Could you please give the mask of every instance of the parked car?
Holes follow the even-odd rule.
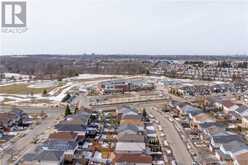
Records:
[[[168,140],[164,140],[164,146],[166,147],[170,146],[169,145],[167,141]]]

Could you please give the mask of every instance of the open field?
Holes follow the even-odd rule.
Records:
[[[45,89],[49,92],[52,88],[51,87],[47,88],[32,88],[28,87],[28,84],[22,83],[18,84],[13,84],[4,86],[0,86],[0,93],[11,94],[31,94],[29,93],[37,94],[41,94]]]

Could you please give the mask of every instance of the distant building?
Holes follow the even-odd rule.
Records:
[[[154,89],[154,84],[146,81],[144,80],[113,80],[109,81],[104,81],[98,84],[98,88],[97,88],[100,93],[103,94],[119,93],[123,93],[129,91],[130,91],[149,90]]]

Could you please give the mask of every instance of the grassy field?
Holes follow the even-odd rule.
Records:
[[[0,86],[0,93],[13,94],[31,94],[31,93],[35,94],[44,93],[42,92],[46,89],[48,92],[53,88],[30,88],[29,89],[28,84],[11,84],[13,85]]]

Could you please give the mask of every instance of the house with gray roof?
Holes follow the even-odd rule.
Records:
[[[144,153],[146,149],[145,144],[144,142],[135,142],[137,143],[129,142],[117,142],[116,145],[115,152],[118,153],[122,153],[137,154]]]
[[[203,122],[205,123],[200,123],[198,128],[202,133],[201,132],[200,137],[203,141],[203,139],[207,140],[211,140],[211,137],[214,135],[218,133],[225,132],[226,125],[222,124],[224,123],[208,122]]]
[[[131,113],[129,112],[136,113],[138,114],[138,110],[130,107],[131,106],[121,106],[121,107],[117,109],[117,111],[118,115],[122,116],[124,114]]]
[[[243,117],[248,116],[248,107],[244,105],[240,105],[242,106],[238,106],[240,107],[234,110],[234,112],[235,112],[241,117]]]
[[[186,105],[181,108],[181,113],[188,115],[191,120],[193,118],[191,117],[199,114],[204,112],[203,111],[203,110],[196,107],[194,107],[190,105]]]
[[[86,133],[86,129],[88,125],[90,118],[90,114],[86,112],[81,112],[81,113],[73,115],[70,115],[65,118],[65,120],[61,121],[59,124],[55,125],[55,129],[57,129],[57,131],[69,132],[73,132],[81,134],[85,134]]]
[[[125,113],[127,114],[123,114],[121,117],[121,119],[134,119],[141,120],[142,119],[141,115],[140,115],[136,113]]]
[[[220,147],[220,149],[223,153],[231,155],[233,158],[236,155],[238,155],[244,152],[248,152],[248,145],[241,141],[237,140],[235,140],[225,143],[223,143]]]
[[[238,141],[242,143],[244,142],[244,140],[240,135],[224,131],[225,132],[219,132],[215,134],[210,137],[210,142],[209,147],[211,151],[213,151],[217,149],[220,149],[221,146],[227,143],[234,141]]]
[[[73,141],[69,141],[55,140],[50,140],[46,141],[42,146],[42,149],[48,151],[70,151],[68,150],[72,151],[76,151],[75,150],[77,146],[77,142]]]
[[[122,125],[117,129],[117,133],[120,134],[139,134],[140,130],[137,126],[133,125]]]
[[[248,150],[248,144],[247,146],[244,142],[237,140],[233,140],[235,141],[231,141],[227,143],[222,144],[221,150],[222,148],[223,152],[224,150],[228,152],[234,153],[241,152],[243,150]]]
[[[58,164],[60,164],[63,160],[63,152],[59,151],[42,151],[42,152],[38,154],[35,158],[35,161],[39,162],[41,165],[45,164],[43,165],[48,164],[46,165],[50,164],[49,165],[55,164],[53,165]]]
[[[23,164],[24,165],[60,165],[63,161],[63,153],[65,152],[59,151],[44,151],[44,150],[37,153],[30,153],[25,155],[20,162],[21,165]]]

